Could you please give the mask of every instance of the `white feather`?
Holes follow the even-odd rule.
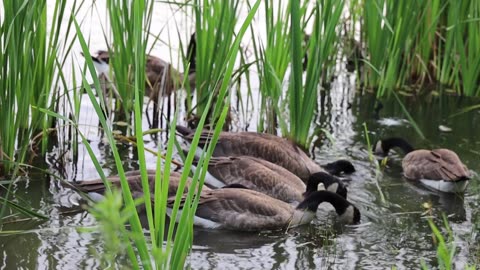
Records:
[[[221,224],[207,219],[196,216],[194,216],[194,225],[197,226],[210,229],[215,229],[221,227]],[[182,209],[179,209],[177,213],[177,222],[179,221],[182,213]],[[167,214],[170,218],[171,216],[172,210],[171,208],[167,208]]]
[[[456,182],[440,180],[420,179],[420,182],[426,186],[430,188],[444,192],[450,192],[452,193],[463,192],[468,184],[468,181],[460,181]]]
[[[221,181],[212,175],[207,171],[205,178],[205,183],[210,186],[214,188],[221,188],[225,186],[225,183]],[[196,172],[195,171],[197,167],[192,164],[191,167],[192,172]]]
[[[342,223],[353,223],[354,217],[354,208],[351,204],[350,206],[348,206],[344,213],[339,216],[339,220],[340,219]]]

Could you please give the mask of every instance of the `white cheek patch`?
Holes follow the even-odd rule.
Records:
[[[382,142],[380,141],[379,140],[376,144],[374,154],[384,154],[384,152],[382,146]]]
[[[350,206],[348,206],[344,213],[339,216],[342,223],[346,223],[349,224],[353,223],[354,219],[354,208],[351,204]]]
[[[319,183],[317,186],[317,190],[320,191],[326,190],[324,184],[323,183]]]
[[[338,183],[334,183],[330,185],[327,190],[331,192],[336,193],[338,189],[338,185],[339,185]]]
[[[205,178],[205,180],[204,180],[207,185],[213,188],[221,188],[225,186],[226,184],[222,181],[219,179],[215,177],[207,171]],[[195,173],[197,166],[196,166],[192,164],[191,167],[192,172]]]

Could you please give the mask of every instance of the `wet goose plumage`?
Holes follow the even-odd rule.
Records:
[[[75,188],[79,190],[88,194],[93,200],[97,201],[102,199],[105,191],[105,185],[101,179],[91,180],[79,181],[72,184]],[[143,189],[142,187],[140,171],[131,171],[125,173],[130,189],[134,198],[138,198],[143,197]],[[168,197],[175,196],[181,179],[181,174],[177,172],[170,172],[169,183]],[[150,191],[153,192],[155,185],[155,170],[148,170],[147,172]],[[106,178],[113,186],[120,187],[120,176],[110,176]],[[191,179],[188,179],[184,192],[188,192],[188,187],[190,184]],[[203,189],[210,189],[207,187],[203,187]]]
[[[334,193],[327,191],[317,191],[312,193],[296,207],[282,201],[273,198],[262,193],[247,189],[229,188],[202,191],[198,207],[195,214],[194,225],[212,229],[222,229],[242,231],[251,231],[272,230],[286,228],[306,224],[312,221],[315,216],[318,206],[323,202],[327,202],[333,205],[342,222],[354,224],[360,222],[360,213],[358,209],[340,196]],[[174,202],[173,197],[169,201],[169,206],[172,207]]]
[[[431,188],[445,192],[463,192],[467,185],[467,181],[471,176],[469,170],[461,161],[456,153],[448,149],[442,149],[424,150],[426,149],[415,150],[408,142],[401,138],[391,138],[378,141],[373,151],[377,154],[387,155],[390,149],[394,147],[400,147],[406,154],[402,161],[403,174],[408,179],[418,181]]]
[[[301,179],[294,174],[282,167],[265,160],[249,156],[238,156],[234,157],[212,157],[208,165],[208,173],[205,179],[205,183],[211,187],[219,188],[233,184],[240,184],[248,188],[265,194],[288,203],[298,203],[304,200],[304,193],[307,187]],[[341,180],[325,172],[311,174],[307,183],[312,188],[309,190],[317,190],[318,183],[322,183],[325,189],[338,194],[345,198],[347,194],[347,190]]]
[[[221,132],[217,143],[213,152],[213,156],[251,156],[263,159],[280,166],[288,170],[296,175],[306,182],[312,173],[326,171],[321,166],[313,161],[303,150],[290,140],[273,135],[264,133],[250,132]],[[328,169],[333,173],[338,173],[343,170],[347,173],[353,172],[354,168],[349,161],[336,164],[333,163]],[[177,131],[186,141],[191,142],[194,135],[194,131],[188,128],[181,126],[177,126]],[[212,135],[207,131],[203,131],[199,144],[200,149],[209,141]],[[345,166],[347,162],[349,166],[341,168],[337,166]],[[199,150],[198,155],[200,155],[201,149]]]

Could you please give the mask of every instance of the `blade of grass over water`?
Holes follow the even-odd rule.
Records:
[[[378,88],[376,96],[380,97],[407,85],[415,85],[418,92],[425,91],[420,86],[447,86],[453,88],[458,94],[473,95],[478,95],[480,87],[477,83],[480,77],[480,53],[474,49],[479,40],[478,32],[480,27],[480,5],[478,1],[411,1],[405,2],[389,0],[372,0],[361,3],[357,2],[358,9],[363,9],[364,18],[361,32],[365,41],[368,65],[362,78],[368,87]]]
[[[311,125],[317,109],[317,98],[320,84],[322,76],[325,83],[329,78],[328,70],[332,68],[336,62],[335,48],[338,42],[336,28],[339,22],[344,3],[343,1],[325,1],[317,2],[310,15],[305,8],[300,8],[299,2],[295,1],[291,1],[291,31],[292,35],[291,48],[291,77],[288,92],[288,100],[290,116],[290,130],[287,136],[306,149],[310,141],[310,135]],[[313,28],[311,36],[307,44],[306,50],[302,48],[303,33],[302,22],[309,17],[313,17]],[[302,80],[303,73],[302,62],[305,52],[307,52],[308,60],[306,67],[306,79],[304,84]]]
[[[15,164],[22,164],[28,151],[45,152],[49,138],[56,138],[52,136],[45,136],[48,130],[55,125],[53,119],[41,111],[33,108],[57,108],[58,79],[63,74],[57,63],[65,60],[67,56],[59,54],[62,48],[68,47],[69,34],[60,35],[66,28],[68,32],[70,20],[66,25],[63,20],[66,10],[66,1],[60,0],[50,5],[43,1],[13,1],[7,0],[2,3],[3,9],[0,31],[0,62],[2,66],[0,78],[0,113],[2,121],[0,121],[0,176],[6,174],[17,174],[18,168]],[[42,141],[41,149],[36,149],[30,140],[39,134]],[[11,185],[9,185],[5,198],[6,202],[12,194],[10,191]],[[0,213],[0,223],[5,211],[5,204],[3,204]],[[71,12],[76,12],[79,6],[73,5]],[[13,162],[2,162],[7,159]]]
[[[208,98],[212,93],[219,95],[218,89],[223,82],[226,65],[226,60],[231,52],[229,50],[232,46],[240,1],[230,0],[196,0],[193,7],[195,15],[196,25],[195,29],[197,42],[196,51],[196,60],[198,64],[196,66],[196,94],[197,100],[196,115],[200,116],[205,111]],[[225,100],[219,99],[213,103],[220,102],[220,108]],[[211,115],[212,120],[218,118],[218,112],[217,115]]]
[[[269,0],[264,2],[266,22],[265,24],[266,36],[266,44],[259,39],[257,46],[256,38],[252,40],[256,60],[257,68],[259,71],[259,86],[261,97],[260,112],[267,117],[259,119],[258,130],[264,131],[275,134],[276,125],[278,120],[283,134],[287,134],[287,127],[279,107],[280,102],[284,88],[283,84],[288,66],[290,62],[290,43],[286,41],[291,39],[290,29],[288,19],[290,13],[289,9],[289,5],[282,4],[280,0]],[[256,29],[258,26],[251,24],[251,35],[256,37]]]
[[[425,139],[425,137],[423,133],[417,124],[404,105],[398,96],[395,92],[392,92],[395,98],[400,105],[404,113],[412,126],[420,137],[420,138]]]
[[[225,104],[216,103],[214,114],[221,109],[217,124],[215,126],[215,131],[213,136],[205,151],[206,154],[201,157],[197,167],[202,169],[196,170],[183,207],[177,226],[175,227],[175,222],[178,218],[177,214],[179,210],[181,200],[180,199],[186,183],[182,181],[178,188],[174,205],[173,205],[169,230],[167,238],[166,250],[166,254],[170,254],[170,248],[174,229],[176,228],[175,244],[171,250],[172,254],[170,264],[170,268],[176,268],[184,265],[189,250],[190,250],[193,239],[193,221],[196,209],[200,198],[199,194],[202,188],[207,169],[208,162],[211,156],[219,134],[223,127],[228,112],[229,104],[228,99]],[[227,95],[229,83],[228,82],[232,75],[241,40],[253,18],[260,4],[260,0],[257,0],[249,12],[232,45],[228,50],[228,57],[224,59],[221,65],[226,67],[224,77],[220,86],[217,100],[221,100]],[[182,178],[187,176],[190,169],[201,134],[203,125],[205,124],[216,93],[210,92],[207,104],[207,109],[204,111],[191,144],[189,153],[186,158]]]
[[[132,195],[127,182],[121,161],[112,132],[111,126],[108,124],[102,109],[98,103],[94,94],[89,84],[83,75],[83,85],[93,105],[111,148],[120,178],[122,191],[125,207],[132,214],[129,220],[133,232],[136,236],[133,240],[142,263],[142,267],[146,269],[151,269],[151,261],[146,242]],[[86,63],[91,76],[93,77],[96,89],[101,89],[100,85],[91,57],[86,43],[77,21],[75,19],[75,25],[79,41],[86,59]],[[131,246],[128,248],[129,252],[129,256],[132,263],[138,267],[139,264]],[[106,180],[102,170],[97,167],[97,171],[99,172],[102,179],[108,188],[109,184]],[[93,160],[95,154],[89,152]]]
[[[149,185],[146,170],[145,150],[142,136],[136,136],[144,198],[149,230],[152,237],[151,244],[147,244],[146,238],[139,223],[134,201],[126,179],[112,133],[110,124],[105,117],[89,85],[83,84],[99,118],[103,129],[111,147],[120,178],[122,193],[125,209],[128,214],[131,231],[128,240],[135,244],[135,249],[130,245],[126,248],[133,265],[146,267],[182,269],[191,246],[193,235],[193,218],[206,171],[206,162],[202,174],[199,170],[194,176],[181,213],[177,219],[181,198],[186,184],[194,154],[194,150],[189,154],[183,168],[182,179],[179,185],[170,223],[166,238],[166,244],[164,240],[165,216],[167,212],[168,182],[173,151],[177,113],[175,115],[171,130],[164,167],[157,160],[157,179],[165,179],[161,181],[156,181],[153,190],[149,190]],[[208,92],[208,101],[200,119],[198,130],[191,149],[195,149],[200,137],[200,133],[211,109],[214,99],[223,100],[228,96],[229,81],[232,76],[240,42],[260,3],[257,1],[234,39],[232,44],[225,47],[227,53],[225,58],[216,60],[223,73],[217,75],[216,92]],[[145,47],[143,41],[141,32],[134,32],[137,38],[134,67],[132,71],[134,90],[134,108],[133,119],[136,134],[142,134],[141,124],[142,118],[141,102],[142,90],[145,86],[140,66],[144,66]],[[215,136],[211,139],[214,144],[224,122],[228,111],[228,98],[225,103],[215,103],[214,115],[219,115]],[[94,80],[96,89],[99,84],[86,44],[77,23],[75,22],[83,52],[86,57],[86,65]],[[202,158],[201,165],[204,158],[207,162],[213,150],[213,145],[209,144],[207,148],[207,156]],[[155,202],[155,208],[151,204],[153,198]],[[137,20],[136,25],[140,25],[141,20]],[[220,3],[215,3],[218,9]],[[175,241],[172,239],[175,231]],[[174,223],[178,220],[178,224]]]

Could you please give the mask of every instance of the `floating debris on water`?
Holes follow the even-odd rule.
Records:
[[[439,127],[438,127],[440,131],[445,132],[451,132],[452,130],[451,128],[444,125],[439,125]]]
[[[408,120],[400,118],[396,118],[390,117],[392,118],[383,118],[379,120],[378,119],[379,124],[386,126],[401,126],[409,122],[408,121]]]

